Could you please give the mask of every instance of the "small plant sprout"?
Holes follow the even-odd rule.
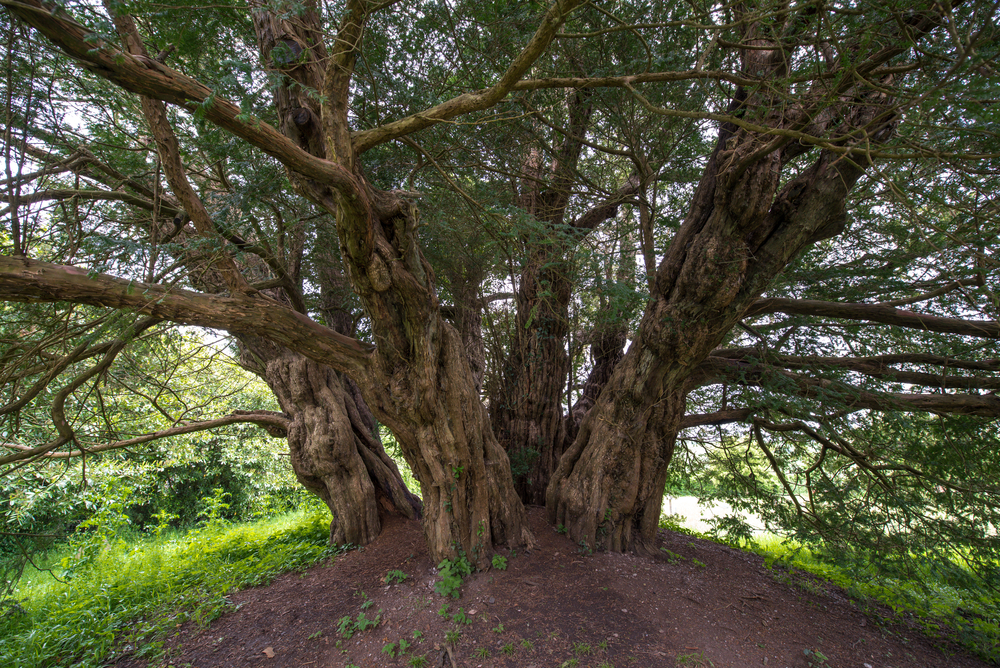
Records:
[[[453,560],[444,560],[438,565],[438,569],[441,579],[435,586],[435,591],[442,596],[446,597],[459,598],[460,595],[459,590],[461,586],[463,578],[471,574],[472,570],[472,566],[464,556],[461,556]]]
[[[455,645],[460,638],[461,632],[456,629],[452,629],[447,631],[445,635],[445,639],[448,644]]]
[[[397,584],[402,582],[409,577],[406,573],[400,570],[391,570],[385,575],[384,581],[388,584]]]
[[[390,643],[383,646],[380,653],[388,655],[391,658],[395,658],[397,655],[397,647],[395,643]]]
[[[513,656],[515,649],[513,643],[507,643],[502,646],[501,651],[504,655],[509,656]]]
[[[493,556],[492,560],[492,564],[493,568],[503,571],[507,570],[507,559],[501,555],[498,554]]]
[[[521,647],[526,650],[530,651],[533,650],[533,645],[531,641],[527,639],[523,639],[521,642]]]
[[[414,630],[412,636],[414,640],[414,641],[418,642],[422,641],[423,637],[423,633],[419,630]]]
[[[504,632],[505,630],[504,626],[502,622],[498,622],[497,626],[492,629],[493,632],[499,634]]]
[[[490,653],[488,648],[484,647],[478,647],[473,651],[472,656],[473,658],[486,659],[490,657]]]
[[[364,612],[359,613],[356,619],[353,619],[349,616],[345,616],[339,619],[337,623],[337,628],[340,634],[345,639],[351,639],[355,633],[362,632],[375,627],[380,623],[382,610],[380,609],[374,618],[371,619],[367,618]]]
[[[320,638],[322,635],[322,630],[320,630],[315,632],[308,636],[309,641],[310,640]]]
[[[590,645],[585,643],[574,643],[573,650],[577,656],[590,654],[592,650]]]
[[[414,656],[410,657],[408,661],[408,665],[412,668],[425,668],[429,665],[429,661],[425,654],[420,656]]]
[[[810,668],[830,668],[827,657],[817,650],[805,649],[803,652],[805,656],[807,665]]]
[[[661,547],[660,550],[663,554],[662,555],[663,559],[667,561],[668,564],[674,564],[684,560],[684,558],[680,555],[671,551],[664,547]]]
[[[448,615],[450,606],[448,603],[444,603],[439,609],[437,613],[440,616],[445,617]]]
[[[603,651],[607,651],[609,644],[607,639],[603,639],[598,645],[598,648]]]
[[[346,639],[350,639],[354,635],[353,621],[350,616],[344,616],[339,619],[337,623],[337,628],[340,634]]]
[[[472,619],[465,613],[464,608],[459,608],[457,612],[451,615],[451,621],[456,624],[472,625]]]
[[[678,655],[676,659],[676,665],[691,668],[714,668],[714,663],[710,660],[705,658],[703,652],[696,653]]]

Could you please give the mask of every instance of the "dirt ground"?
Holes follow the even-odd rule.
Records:
[[[376,543],[301,573],[285,574],[269,586],[235,593],[230,596],[234,609],[204,629],[184,625],[170,643],[167,666],[201,668],[370,667],[455,668],[613,668],[642,667],[736,668],[763,666],[778,668],[960,668],[990,665],[905,626],[864,614],[843,592],[800,573],[764,568],[762,558],[681,534],[661,532],[664,562],[619,554],[586,554],[545,522],[543,508],[528,509],[538,545],[530,551],[507,555],[507,567],[467,577],[459,599],[444,598],[433,591],[438,578],[427,554],[418,523],[391,519]],[[366,621],[379,616],[378,625],[344,639],[337,622],[347,616],[355,623],[361,613]],[[147,662],[123,658],[114,668],[146,668]],[[386,584],[385,575],[398,569],[409,576],[400,583]]]

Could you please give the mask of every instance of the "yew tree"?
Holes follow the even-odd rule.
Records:
[[[485,567],[495,546],[532,544],[507,452],[545,451],[521,489],[576,541],[599,549],[644,551],[652,545],[666,478],[681,431],[699,425],[746,424],[780,476],[798,464],[769,449],[763,433],[806,435],[822,445],[820,457],[844,460],[877,479],[884,463],[826,434],[817,419],[929,413],[998,416],[991,379],[968,372],[995,372],[996,302],[991,286],[997,210],[987,183],[997,174],[998,145],[989,126],[996,103],[996,11],[989,3],[658,3],[554,3],[266,2],[146,6],[140,2],[54,5],[36,0],[0,0],[6,9],[5,174],[0,290],[7,309],[59,304],[63,334],[10,343],[3,359],[17,369],[1,410],[13,416],[48,386],[67,399],[91,386],[127,343],[166,322],[218,329],[234,336],[244,365],[268,381],[283,412],[246,416],[288,439],[297,477],[330,505],[333,540],[365,543],[376,537],[384,512],[420,515],[433,558],[465,555]],[[612,220],[632,227],[598,263],[603,275],[648,296],[641,318],[594,329],[590,379],[580,389],[567,384],[579,350],[567,346],[569,310],[601,300],[573,274],[574,252]],[[471,212],[497,203],[497,175],[508,178],[508,217],[533,223],[503,279],[496,262],[468,252],[465,263],[441,263],[441,245],[500,235],[472,216],[456,239],[441,230],[456,214],[440,202],[458,201]],[[947,335],[987,342],[903,357],[883,335],[857,351],[850,335],[829,333],[830,318]],[[11,449],[3,464],[83,451],[79,430],[64,412],[53,411],[54,437]],[[490,358],[481,352],[490,283],[514,294],[513,325]],[[375,421],[391,430],[421,487],[422,505],[407,492],[378,438]],[[906,218],[929,237],[923,247],[892,229]],[[83,326],[110,313],[129,320],[113,332]],[[945,489],[961,488],[961,479],[923,476]],[[783,497],[797,501],[802,488],[785,479]],[[847,299],[816,287],[839,282]],[[594,184],[594,164],[611,165]]]

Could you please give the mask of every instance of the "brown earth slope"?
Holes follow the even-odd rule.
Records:
[[[416,522],[390,521],[376,543],[301,573],[286,574],[269,586],[235,593],[230,598],[236,608],[205,629],[183,626],[169,643],[168,666],[202,668],[312,668],[424,666],[428,668],[698,667],[731,668],[766,666],[781,668],[960,668],[989,665],[953,648],[944,647],[899,624],[891,624],[865,614],[839,590],[801,574],[763,567],[763,558],[680,534],[661,532],[666,562],[619,554],[586,554],[544,522],[544,510],[534,507],[529,514],[539,545],[529,553],[509,554],[506,571],[497,569],[467,577],[459,599],[444,598],[433,591],[437,578]],[[338,620],[363,614],[368,620],[380,613],[379,625],[344,640],[338,630]],[[395,569],[410,576],[399,584],[387,584],[384,576]],[[148,663],[124,658],[115,668],[144,668]],[[399,656],[401,640],[409,644]]]

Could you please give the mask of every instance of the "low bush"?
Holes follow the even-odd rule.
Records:
[[[183,535],[169,531],[126,539],[111,539],[105,533],[95,545],[91,540],[82,547],[72,541],[40,562],[41,569],[26,573],[0,614],[0,665],[33,668],[68,666],[83,668],[104,666],[117,653],[131,651],[143,658],[155,658],[163,653],[163,638],[187,620],[206,625],[228,608],[227,594],[237,589],[265,584],[281,573],[310,566],[339,551],[328,546],[328,515],[313,509],[254,523],[233,524],[211,517],[200,527]]]

